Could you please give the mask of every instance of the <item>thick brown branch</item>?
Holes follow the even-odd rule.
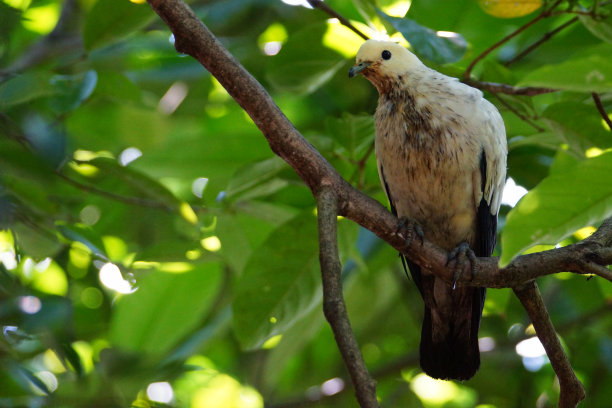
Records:
[[[453,265],[446,265],[447,254],[431,242],[412,239],[413,245],[405,249],[407,237],[398,232],[398,220],[379,203],[350,186],[322,156],[301,135],[276,105],[265,90],[234,58],[181,0],[148,0],[153,9],[162,17],[174,34],[176,50],[194,56],[223,85],[228,92],[250,116],[266,138],[272,150],[290,164],[320,201],[319,211],[327,218],[337,213],[350,219],[370,230],[398,250],[406,254],[409,259],[451,283],[454,277]],[[527,282],[544,275],[567,271],[583,274],[589,274],[602,268],[585,267],[585,262],[601,266],[609,266],[611,254],[608,249],[612,244],[612,218],[605,221],[591,237],[578,244],[543,252],[520,256],[504,268],[499,269],[497,258],[479,258],[474,266],[475,274],[467,264],[457,284],[490,287],[522,287]],[[563,405],[578,401],[584,397],[574,382],[568,379],[569,375],[559,374],[562,388],[570,387],[561,393]],[[527,304],[525,308],[529,311],[537,331],[548,339],[552,337],[541,333],[552,330],[538,307]],[[495,92],[527,95],[553,91],[534,88],[519,91],[515,88],[507,89],[503,86]],[[325,305],[326,314],[331,316],[343,308],[343,304],[334,301]],[[340,266],[338,262],[322,253],[322,262],[331,263],[326,267],[336,271]],[[373,396],[373,383],[364,379],[365,388],[364,395]],[[322,205],[328,194],[333,196],[333,203],[338,207],[327,208]],[[523,298],[535,289],[517,289],[517,295]],[[350,364],[359,364],[360,356],[349,355]],[[571,367],[555,362],[561,370],[571,370]],[[557,352],[554,346],[550,346],[551,354]],[[558,0],[549,10],[559,5]],[[322,251],[326,248],[331,244],[322,245]],[[551,361],[558,359],[553,355]]]
[[[545,349],[554,370],[559,380],[560,386],[560,391],[559,408],[565,408],[576,407],[585,397],[585,393],[584,388],[575,375],[570,363],[559,340],[542,299],[540,292],[536,283],[533,281],[519,288],[515,288],[514,292],[521,302],[528,314],[535,329],[537,335]]]
[[[413,239],[411,248],[405,249],[406,238],[397,232],[398,219],[390,213],[378,202],[355,189],[339,175],[335,169],[306,141],[276,105],[265,90],[233,57],[201,22],[182,0],[148,0],[152,7],[166,22],[174,34],[177,49],[193,56],[211,72],[251,117],[266,138],[273,151],[289,163],[316,195],[324,183],[334,189],[338,197],[339,214],[348,218],[370,230],[398,250],[403,252],[413,261],[433,271],[451,283],[453,279],[453,271],[446,266],[447,253],[426,239],[422,245],[420,239]],[[505,268],[498,268],[498,258],[479,258],[475,266],[476,273],[473,277],[468,264],[457,284],[491,287],[515,287],[541,276],[566,271],[589,275],[577,260],[588,260],[603,266],[609,265],[600,257],[603,248],[612,246],[612,221],[602,223],[600,230],[581,243],[551,250],[517,257]]]
[[[317,199],[320,253],[319,254],[322,275],[323,297],[323,307],[325,316],[333,331],[335,339],[352,381],[357,399],[362,407],[379,407],[376,396],[376,383],[367,370],[357,341],[351,328],[342,292],[341,271],[341,266],[338,255],[337,230],[337,196],[332,188],[325,187],[320,190]]]

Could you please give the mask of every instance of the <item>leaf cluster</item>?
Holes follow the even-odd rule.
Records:
[[[202,407],[345,406],[353,404],[342,362],[322,314],[314,198],[283,160],[275,157],[253,123],[214,78],[195,61],[175,52],[169,31],[145,3],[113,0],[86,1],[0,2],[0,59],[0,354],[0,406],[185,406]],[[502,263],[509,262],[515,255],[579,241],[612,213],[612,134],[600,111],[612,112],[612,5],[608,2],[558,2],[555,11],[496,48],[492,44],[527,24],[550,3],[502,1],[494,11],[477,2],[365,0],[331,0],[327,3],[369,37],[383,30],[418,54],[429,66],[460,78],[472,61],[487,50],[491,51],[471,72],[472,77],[486,82],[553,88],[559,91],[533,97],[485,93],[504,116],[509,140],[509,176],[529,193],[516,205],[503,204],[500,223]],[[422,305],[415,288],[405,277],[395,253],[366,230],[340,218],[338,231],[347,307],[367,364],[379,382],[379,398],[389,406],[507,406],[550,405],[558,397],[551,366],[516,354],[515,344],[534,335],[526,316],[509,290],[489,290],[480,334],[494,347],[483,355],[483,366],[478,377],[466,384],[424,383],[416,362]],[[269,0],[193,1],[194,11],[271,94],[289,119],[346,179],[383,203],[373,152],[375,90],[364,80],[346,78],[362,38],[320,11]],[[552,317],[593,406],[605,406],[612,398],[610,320],[611,288],[604,282],[562,274],[544,279],[540,284]]]

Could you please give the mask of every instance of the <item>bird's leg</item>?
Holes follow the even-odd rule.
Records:
[[[465,265],[465,260],[469,260],[471,267],[473,276],[475,272],[476,257],[474,252],[469,246],[466,242],[462,242],[448,254],[446,265],[448,266],[450,262],[454,261],[456,262],[454,268],[453,290],[456,289],[456,285],[458,280],[462,273],[464,264]]]
[[[396,232],[399,236],[405,237],[405,247],[407,251],[412,243],[413,237],[412,231],[418,237],[422,245],[424,242],[424,234],[422,228],[419,223],[412,219],[405,217],[400,217]]]

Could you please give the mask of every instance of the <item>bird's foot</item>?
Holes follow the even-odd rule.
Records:
[[[476,257],[474,252],[469,246],[466,242],[462,242],[448,254],[446,265],[448,266],[452,261],[455,261],[454,269],[453,290],[456,289],[457,282],[463,271],[464,266],[466,261],[470,261],[472,275],[476,274],[475,273]]]
[[[424,243],[424,234],[421,226],[414,220],[410,219],[406,217],[400,217],[396,232],[399,236],[405,237],[405,247],[407,251],[412,243],[415,233],[417,238],[419,238],[421,245]]]

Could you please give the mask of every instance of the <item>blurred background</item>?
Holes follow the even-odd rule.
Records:
[[[175,51],[171,32],[145,2],[133,0],[1,0],[0,5],[0,363],[0,407],[191,407],[216,408],[353,407],[358,406],[331,332],[322,314],[314,198],[295,173],[271,151],[252,121],[198,62]],[[612,136],[605,112],[612,112],[612,30],[610,1],[574,1],[328,0],[328,4],[369,37],[389,37],[409,47],[431,67],[459,79],[477,56],[531,21],[538,20],[476,64],[471,77],[483,81],[561,89],[536,96],[484,93],[504,116],[509,141],[508,182],[499,219],[503,262],[525,251],[537,251],[584,240],[611,211]],[[351,321],[367,364],[377,382],[382,407],[555,407],[559,384],[524,311],[510,289],[489,289],[480,331],[482,367],[474,379],[464,383],[435,381],[421,373],[417,356],[423,305],[417,290],[404,273],[396,252],[350,220],[338,219],[346,301]],[[300,0],[189,1],[195,12],[228,49],[258,79],[301,133],[356,187],[387,205],[379,182],[372,150],[377,92],[364,78],[347,79],[362,39],[329,15]],[[562,272],[538,280],[554,324],[587,394],[584,407],[607,407],[612,399],[612,283]]]

